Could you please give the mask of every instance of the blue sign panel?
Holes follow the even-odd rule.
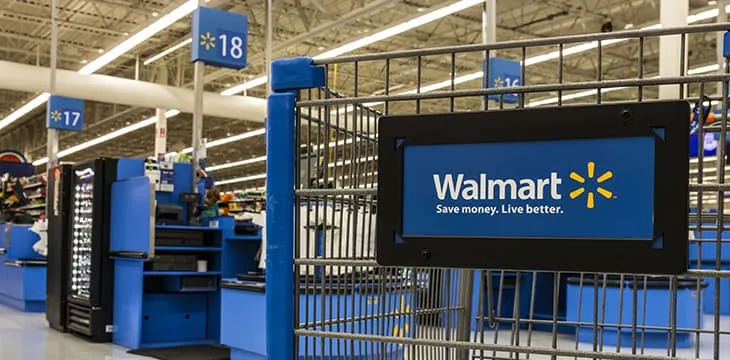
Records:
[[[241,69],[247,66],[247,47],[248,19],[245,15],[227,12],[222,10],[200,7],[193,12],[192,50],[191,57],[193,62],[200,61],[217,66],[234,69]]]
[[[446,267],[496,269],[657,274],[682,274],[688,269],[689,147],[689,108],[684,101],[652,102],[422,115],[384,116],[378,130],[377,261],[382,266]]]
[[[532,238],[623,239],[652,239],[654,235],[654,154],[655,141],[653,137],[624,138],[442,145],[417,145],[405,147],[403,151],[403,236],[443,237]]]
[[[84,126],[84,101],[80,99],[57,96],[50,96],[47,106],[47,128],[70,131],[82,131]]]
[[[513,60],[495,57],[489,59],[489,71],[486,71],[486,59],[483,63],[484,70],[488,75],[486,87],[489,88],[493,88],[514,87],[522,85],[522,74],[520,62]],[[490,95],[488,98],[495,101],[500,101],[501,98],[504,103],[517,103],[519,100],[519,96],[515,93],[499,95]]]

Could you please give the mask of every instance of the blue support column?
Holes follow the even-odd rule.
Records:
[[[269,94],[268,103],[268,119],[266,127],[267,155],[267,177],[266,192],[267,196],[266,229],[267,233],[266,256],[266,299],[267,359],[292,359],[294,351],[294,269],[294,197],[295,175],[294,171],[295,113],[295,95],[291,93]]]
[[[296,359],[295,348],[294,325],[298,321],[294,305],[294,300],[297,278],[294,273],[295,207],[295,165],[297,161],[295,138],[296,120],[295,116],[296,96],[293,91],[324,86],[324,68],[312,65],[312,59],[306,58],[276,60],[272,64],[272,77],[271,82],[274,93],[268,96],[268,114],[266,123],[267,169],[267,179],[266,192],[267,196],[266,229],[267,233],[266,256],[266,343],[267,359]]]

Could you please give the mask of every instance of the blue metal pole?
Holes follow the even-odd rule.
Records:
[[[294,299],[295,280],[294,275],[294,219],[295,160],[295,94],[287,92],[270,94],[268,98],[268,118],[266,122],[267,166],[267,175],[266,194],[267,200],[266,223],[266,307],[266,334],[267,338],[266,349],[268,359],[279,360],[294,358],[294,326],[295,322]]]

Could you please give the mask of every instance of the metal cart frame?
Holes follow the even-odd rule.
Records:
[[[699,263],[710,264],[702,268],[692,268],[684,275],[658,278],[637,274],[572,274],[571,285],[593,298],[593,317],[570,320],[559,317],[560,287],[567,281],[567,274],[538,272],[510,272],[505,269],[435,269],[380,267],[375,261],[372,229],[377,205],[377,124],[382,114],[423,114],[427,102],[446,112],[477,110],[498,111],[511,106],[503,100],[507,94],[518,94],[516,107],[565,106],[575,102],[648,101],[658,86],[678,88],[679,97],[693,103],[716,89],[711,98],[727,99],[730,68],[727,59],[717,72],[706,74],[687,73],[688,58],[682,55],[678,76],[661,78],[647,73],[645,51],[649,43],[665,36],[681,37],[681,54],[694,36],[715,35],[730,30],[730,23],[667,29],[652,29],[373,54],[357,55],[315,61],[302,58],[276,61],[272,68],[272,94],[268,99],[267,149],[267,314],[268,358],[273,359],[596,359],[730,359],[730,327],[719,315],[703,315],[701,308],[703,286],[714,285],[712,292],[703,294],[714,299],[714,314],[719,314],[722,300],[721,285],[730,275],[723,267],[721,248],[730,242],[721,237],[727,228],[725,216],[727,149],[719,145],[716,158],[705,157],[700,140],[698,159],[692,163],[689,195],[696,212],[690,214],[690,233],[697,233]],[[459,60],[469,56],[489,60],[495,53],[508,54],[521,61],[522,85],[508,88],[464,88],[461,84],[469,80],[457,75]],[[608,78],[602,68],[603,51],[619,41],[636,44],[636,73],[631,78]],[[569,82],[564,77],[564,60],[579,46],[592,48],[598,65],[593,81]],[[543,66],[554,66],[555,80],[548,83],[531,83],[526,63],[528,51],[549,46],[559,52]],[[414,91],[391,94],[390,66],[393,61],[410,61],[416,66],[417,82]],[[667,322],[656,326],[646,321],[647,292],[659,279],[668,297]],[[372,61],[382,65],[385,94],[365,96],[359,90],[359,64]],[[696,304],[692,318],[705,324],[704,328],[678,326],[678,298],[689,282]],[[421,84],[424,59],[435,57],[449,64],[452,76],[441,84]],[[354,80],[343,96],[328,90],[334,67],[349,66]],[[698,137],[717,131],[726,139],[728,103],[721,100],[721,116],[713,126],[700,126]],[[606,288],[619,281],[621,298],[630,292],[629,301],[607,302]],[[650,348],[644,339],[652,332],[666,333],[666,343],[660,348]],[[536,317],[535,303],[549,297],[554,305],[547,317]],[[578,327],[593,335],[588,344],[561,329]],[[547,275],[554,291],[539,294],[536,288],[541,275]],[[317,161],[301,162],[302,148],[318,152]],[[626,332],[628,340],[617,339],[615,345],[603,340],[612,332]],[[606,319],[606,308],[617,307],[618,322]],[[678,341],[679,337],[690,337],[692,345],[684,349]],[[536,98],[540,93],[558,95],[550,101]],[[717,211],[706,215],[708,207]],[[708,170],[716,177],[708,178]]]

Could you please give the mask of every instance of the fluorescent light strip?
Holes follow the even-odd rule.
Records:
[[[326,52],[314,57],[314,59],[325,59],[341,55],[346,52],[355,50],[373,43],[364,40],[372,37],[376,39],[378,35],[403,26],[411,22],[406,22],[354,42]],[[424,18],[430,22],[440,18],[431,19],[426,17],[432,14],[448,8],[453,11],[440,17],[443,17],[475,5],[483,3],[483,1],[478,1],[468,2],[462,1],[412,20],[415,21]],[[233,95],[266,83],[265,77],[260,77],[246,83],[241,84],[224,91],[225,95]],[[592,50],[598,47],[598,40],[582,44],[563,49],[563,56],[569,56]],[[555,51],[525,59],[525,66],[533,65],[556,59],[560,57],[560,51]],[[687,16],[687,23],[690,24],[715,17],[720,13],[717,9],[712,9],[693,15]],[[451,86],[451,79],[425,86],[420,89],[422,93],[445,88]],[[463,75],[453,80],[457,84],[478,79],[485,75],[481,70],[470,74]],[[617,44],[623,42],[629,41],[631,39],[607,39],[600,42],[602,46],[608,46]],[[655,24],[641,28],[643,30],[648,30],[661,28],[661,24]],[[418,90],[411,90],[399,94],[415,94]],[[382,102],[367,103],[366,106],[373,106],[382,104]],[[360,47],[354,47],[350,44],[363,43]],[[725,9],[725,13],[730,12],[730,4]],[[400,31],[402,32],[413,28],[408,28]],[[400,33],[394,33],[388,36],[396,35]],[[348,51],[337,52],[341,49]],[[428,23],[425,22],[416,26],[418,26]],[[351,107],[348,112],[352,111]]]
[[[452,79],[446,80],[425,86],[420,89],[414,89],[396,94],[398,95],[424,93],[447,88],[452,85]],[[577,45],[563,49],[562,54],[564,57],[581,53],[597,48],[599,44],[598,40]],[[549,61],[560,57],[561,51],[554,51],[549,53],[544,54],[525,59],[525,67]],[[716,17],[719,12],[715,9],[688,16],[687,21],[688,24]],[[455,85],[483,78],[484,74],[481,70],[454,78],[453,83]],[[710,65],[688,71],[688,75],[715,71],[719,69],[719,65]],[[608,46],[631,40],[625,37],[624,39],[607,39],[600,42],[601,46]],[[584,96],[579,93],[563,96],[563,100],[568,100],[585,96],[596,95],[596,90],[588,90],[594,93],[583,92]],[[557,98],[540,100],[535,105],[529,104],[527,106],[537,106],[547,104],[558,103]],[[340,114],[352,112],[354,108],[348,105],[342,110],[339,109],[331,111],[333,115],[338,113]],[[661,28],[661,24],[654,24],[643,28],[640,30],[648,30]],[[369,107],[385,104],[384,102],[372,102],[362,104]],[[606,88],[601,91],[608,92],[624,89],[625,88]],[[730,11],[730,4],[726,8],[726,13]]]
[[[208,167],[207,166],[205,170],[210,172],[229,168],[234,167],[242,166],[266,161],[266,156],[260,156],[254,158],[233,162]]]
[[[338,176],[337,178],[333,177],[331,177],[326,180],[327,182],[343,180],[352,178],[354,176],[348,175],[346,175],[342,177]],[[363,174],[354,177],[367,177],[379,174],[376,170],[375,172],[371,172]],[[323,179],[319,179],[318,183],[323,183],[324,181]]]
[[[188,0],[183,4],[145,28],[128,38],[102,55],[78,70],[79,74],[87,75],[95,72],[115,60],[122,55],[189,14],[198,7],[198,0]],[[43,93],[22,106],[22,107],[10,114],[0,121],[0,130],[6,127],[45,103],[50,95]]]
[[[380,32],[358,40],[335,49],[340,54],[346,53],[345,49],[353,49],[351,51],[363,46],[373,43],[436,20],[475,5],[482,3],[483,0],[463,0],[451,5],[441,8],[405,23],[400,24]],[[228,96],[237,94],[251,88],[265,84],[268,80],[267,76],[262,76],[223,91],[222,90],[221,95]],[[73,147],[74,151],[65,154],[67,155],[74,152],[80,151],[100,143],[96,139]],[[232,141],[236,141],[246,138],[244,137],[227,141],[223,139],[219,140],[225,142],[218,144],[208,143],[206,147],[221,145]],[[197,5],[197,1],[192,0],[174,11],[170,15],[182,8],[191,4]],[[47,163],[47,158],[37,160],[35,163],[41,165]],[[263,134],[266,129],[261,129],[254,132],[253,136]],[[183,153],[192,153],[192,148],[183,149]],[[137,123],[129,127],[135,130],[140,128]],[[179,17],[187,15],[195,9],[195,6],[185,14]],[[148,126],[154,123],[153,121],[140,127]],[[359,47],[352,47],[356,43],[361,44]],[[327,54],[319,54],[319,59]],[[384,38],[383,34],[390,34]],[[108,138],[105,135],[104,139],[114,139]]]
[[[156,117],[152,117],[126,128],[121,129],[90,141],[59,152],[59,157],[69,155],[114,138],[139,129],[143,127],[153,125],[156,121]],[[207,149],[218,146],[241,140],[248,138],[265,134],[265,128],[259,129],[233,136],[212,141],[206,144]],[[592,96],[596,94],[596,90],[592,89],[571,94],[562,95],[562,101],[575,99],[583,97]],[[706,65],[687,71],[691,75],[715,71],[719,68],[719,65]],[[527,107],[532,107],[557,103],[560,98],[554,97],[534,101],[528,104]],[[353,139],[349,139],[332,142],[325,146],[332,147],[351,143]],[[473,74],[456,77],[455,80],[465,82],[470,80]],[[45,164],[48,159],[44,157],[33,162],[33,165],[37,166]],[[624,87],[618,87],[616,88],[604,88],[601,93],[605,93],[624,89]],[[176,110],[171,110],[166,113],[168,119],[177,115],[180,112]],[[192,153],[191,147],[182,150],[183,153]],[[381,103],[369,103],[365,106],[374,106]],[[319,150],[326,145],[322,144],[315,149]],[[706,161],[710,160],[714,157],[706,157]],[[429,89],[437,90],[436,85]],[[124,131],[124,130],[132,127],[132,130]],[[696,159],[689,160],[696,163]],[[440,82],[432,85],[444,83]],[[111,134],[121,134],[113,136]],[[105,139],[100,142],[99,139]]]
[[[318,60],[332,58],[361,48],[413,29],[445,17],[483,3],[483,0],[462,0],[449,5],[435,10],[424,15],[386,29],[377,33],[362,38],[317,55],[313,59]],[[234,86],[220,93],[227,96],[233,95],[258,86],[265,84],[268,80],[266,76],[261,76],[242,84]]]
[[[597,95],[597,89],[591,89],[575,93],[562,95],[562,101]],[[559,101],[559,97],[553,97],[534,101],[529,103],[527,106],[532,107],[557,103]],[[688,71],[688,74],[697,74],[715,71],[720,67],[717,65],[706,65]],[[350,143],[353,141],[351,137],[347,139],[331,142],[326,146],[330,147]],[[601,90],[602,94],[627,88],[625,87],[617,87],[615,88],[606,88]],[[330,166],[336,166],[351,164],[351,160],[345,160],[347,161],[330,164]],[[470,78],[473,75],[471,74],[465,76],[461,76],[455,79],[465,79],[462,81],[471,81],[466,79]],[[706,157],[704,161],[716,161],[716,157]],[[367,161],[377,160],[377,156],[364,159]],[[698,159],[690,159],[690,162],[696,163]],[[325,145],[319,145],[317,149],[322,149]],[[449,83],[445,86],[450,86],[451,83],[449,79]],[[371,104],[378,105],[378,103],[369,103]],[[434,90],[439,89],[434,86]],[[366,104],[364,105],[373,106]]]
[[[192,38],[187,38],[179,43],[147,59],[143,62],[144,65],[148,65],[152,63],[181,48],[184,46],[192,43]]]
[[[462,0],[447,6],[440,8],[422,16],[394,26],[374,34],[350,43],[331,50],[314,57],[315,60],[332,58],[358,49],[413,29],[474,6],[485,3],[483,0]]]
[[[78,71],[81,74],[90,74],[95,72],[107,65],[122,55],[161,31],[165,29],[186,16],[192,13],[198,6],[198,0],[188,0],[183,4],[142,30],[133,35],[98,58],[88,64]]]
[[[151,125],[155,124],[158,118],[154,117],[151,117],[132,125],[103,135],[81,144],[76,145],[58,152],[58,156],[59,158],[73,154],[91,147],[113,139],[115,138]],[[32,162],[34,166],[39,166],[47,163],[48,159],[49,158],[45,157]],[[168,119],[181,113],[177,110],[168,110],[165,114]]]
[[[236,178],[225,180],[220,181],[216,181],[216,185],[224,185],[234,183],[250,181],[262,179],[266,178],[266,173],[262,174]]]
[[[219,181],[215,181],[217,186],[236,183],[245,182],[264,179],[268,176],[264,173],[260,174],[248,176]],[[363,188],[372,187],[378,184],[374,183],[368,183],[366,184],[360,184],[357,188]],[[256,191],[251,189],[245,191]],[[262,189],[261,187],[256,189]],[[239,189],[235,191],[240,191]]]
[[[255,187],[257,188],[239,189],[231,191],[228,191],[228,193],[234,193],[239,192],[243,193],[254,192],[259,192],[265,190],[265,187]]]
[[[265,129],[263,128],[232,136],[212,141],[205,144],[206,148],[211,148],[227,144],[233,142],[256,136],[263,135],[265,134]],[[182,150],[182,153],[192,153],[193,149],[191,146]]]
[[[224,96],[228,96],[235,95],[250,89],[256,87],[266,84],[268,80],[268,76],[261,76],[251,80],[242,84],[237,85],[223,91],[220,94]]]
[[[267,80],[266,76],[262,76],[243,84],[238,85],[221,92],[222,95],[233,95],[248,89],[265,84]],[[563,55],[569,54],[571,55],[597,47],[597,42],[593,42],[575,46],[564,50]],[[526,65],[535,64],[559,57],[559,51],[554,52],[527,59],[525,60]],[[689,16],[686,22],[691,23],[716,17],[718,13],[716,9],[713,16],[711,10]],[[454,79],[454,84],[460,84],[466,82],[475,80],[483,77],[483,71],[478,71],[473,73],[460,76]],[[425,92],[439,90],[451,86],[451,79],[422,87],[420,92]],[[715,70],[720,67],[713,68],[713,64],[708,66],[688,71],[690,75],[702,72],[710,72]],[[626,39],[603,40],[602,45],[610,45],[622,41],[626,41]],[[550,99],[540,100],[538,101],[549,103],[557,103],[557,97]],[[383,104],[382,101],[363,104],[370,107]],[[36,160],[34,163],[40,165],[47,162],[47,158]],[[660,27],[660,25],[655,24],[642,29],[652,29]],[[419,91],[415,89],[400,94],[413,94]],[[76,145],[82,150],[97,144],[80,147],[85,144]],[[730,12],[730,4],[726,8],[726,12]],[[610,88],[602,90],[603,92],[610,91]],[[564,95],[564,100],[571,95]],[[349,113],[353,110],[349,105]],[[188,150],[192,152],[192,148],[183,150]],[[263,128],[258,131],[265,131]]]
[[[588,90],[564,95],[561,97],[556,97],[538,100],[530,102],[526,107],[533,107],[551,104],[558,103],[562,97],[562,101],[571,100],[591,96],[595,95],[598,93],[597,89]],[[603,94],[610,92],[626,89],[626,87],[617,87],[613,88],[605,88],[600,91]]]
[[[205,169],[208,171],[215,171],[235,167],[253,164],[266,161],[266,156],[260,156],[249,159],[208,167]],[[348,160],[344,160],[333,163],[329,163],[328,168],[344,166],[351,164],[353,160],[349,158]],[[368,162],[377,160],[379,156],[375,156],[363,157],[357,159],[358,162]]]
[[[48,93],[42,93],[34,98],[30,101],[19,108],[0,121],[0,129],[4,128],[8,126],[19,119],[40,106],[46,102],[51,95]]]

